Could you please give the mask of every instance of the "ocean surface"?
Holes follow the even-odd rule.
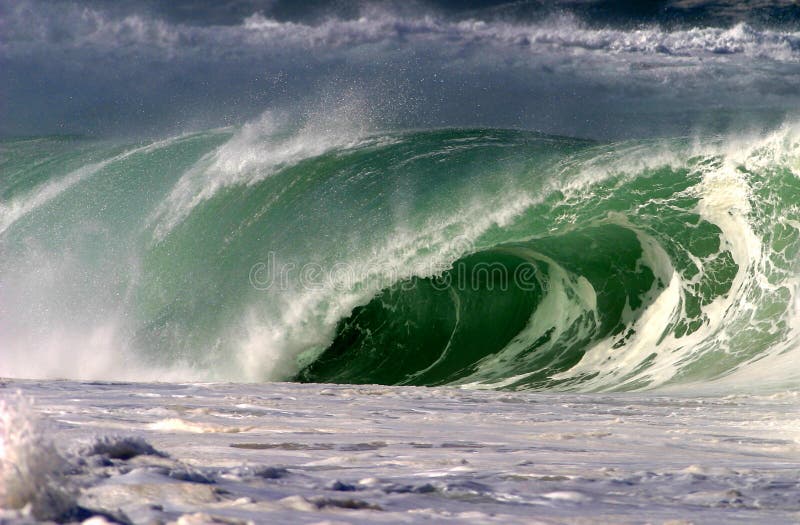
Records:
[[[536,2],[308,3],[243,1],[198,3],[0,0],[0,379],[0,521],[25,523],[40,520],[138,523],[387,522],[563,523],[609,522],[790,523],[800,519],[800,42],[800,11],[794,2]]]

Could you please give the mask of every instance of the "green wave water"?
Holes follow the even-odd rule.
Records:
[[[0,145],[0,341],[3,351],[0,376],[152,379],[183,378],[468,386],[473,388],[620,390],[725,382],[746,386],[795,385],[800,377],[797,365],[800,226],[800,135],[792,125],[765,136],[664,139],[605,144],[522,131],[490,129],[453,129],[375,134],[353,127],[280,127],[269,116],[238,129],[221,129],[132,146],[65,136],[7,140]]]

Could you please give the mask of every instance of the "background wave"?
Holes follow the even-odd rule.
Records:
[[[76,133],[107,137],[159,137],[248,122],[267,108],[287,108],[301,114],[320,106],[334,107],[351,97],[370,101],[369,111],[380,129],[460,127],[537,129],[548,133],[604,140],[735,132],[779,125],[787,118],[797,121],[800,96],[796,87],[800,50],[797,2],[706,2],[681,0],[650,2],[564,1],[470,2],[470,8],[444,1],[418,2],[302,3],[278,1],[186,2],[24,0],[0,3],[0,86],[6,97],[0,127],[2,135]]]

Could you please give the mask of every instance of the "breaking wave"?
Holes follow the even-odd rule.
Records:
[[[289,126],[272,114],[241,127],[220,129],[131,146],[66,137],[3,141],[0,156],[5,176],[0,183],[0,342],[3,348],[0,375],[38,377],[262,380],[433,385],[449,384],[480,388],[613,390],[724,382],[746,388],[797,385],[800,223],[800,133],[792,125],[766,135],[640,140],[604,144],[537,133],[497,129],[457,129],[380,133],[359,125],[332,125],[340,116]]]

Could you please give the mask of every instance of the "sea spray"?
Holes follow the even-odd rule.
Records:
[[[30,400],[18,393],[9,400],[0,400],[0,509],[20,511],[24,514],[29,514],[39,520],[56,520],[75,507],[75,493],[65,475],[70,465],[48,438],[48,422],[37,414]]]

